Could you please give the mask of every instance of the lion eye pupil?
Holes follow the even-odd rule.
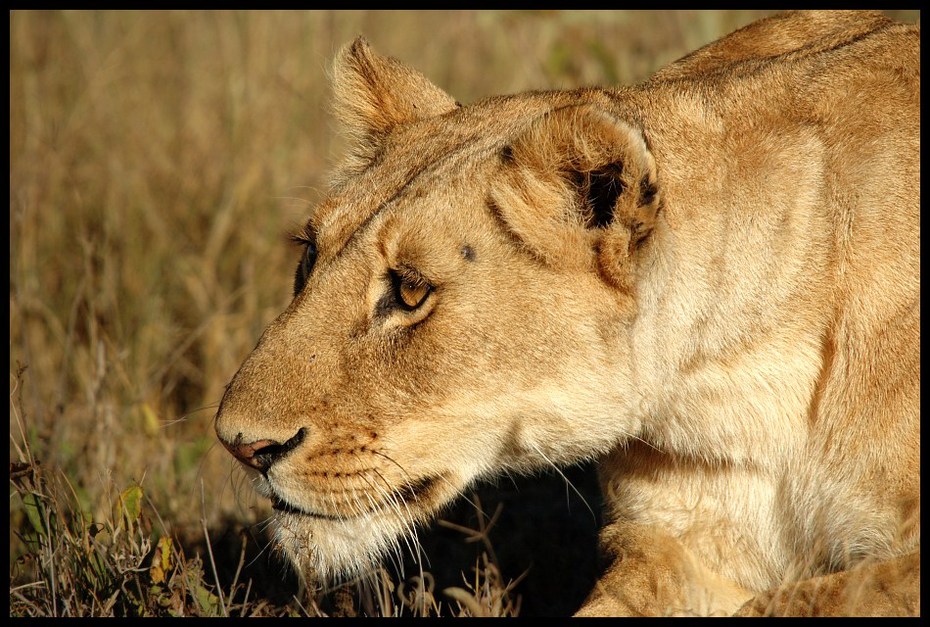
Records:
[[[411,309],[418,307],[425,299],[429,293],[430,287],[425,281],[414,281],[407,279],[401,279],[398,291],[399,298],[403,305]]]

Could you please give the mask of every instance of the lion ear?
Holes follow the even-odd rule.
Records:
[[[652,229],[660,202],[655,161],[641,132],[629,124],[595,105],[585,104],[554,110],[541,117],[502,153],[504,182],[491,196],[511,231],[548,263],[561,264],[574,259],[587,265],[595,255],[602,276],[618,286],[626,286],[630,278],[630,260],[635,250],[644,243]]]
[[[415,70],[392,58],[384,57],[374,53],[365,39],[360,37],[340,50],[336,57],[331,71],[334,100],[333,105],[335,114],[345,126],[350,135],[359,140],[376,141],[398,125],[441,114],[460,106],[455,100]]]

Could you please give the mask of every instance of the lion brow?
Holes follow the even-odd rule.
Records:
[[[407,178],[395,189],[391,195],[380,203],[375,210],[364,219],[335,254],[334,258],[339,256],[360,234],[364,233],[378,215],[405,195],[409,188],[425,176],[432,174],[437,171],[460,155],[464,154],[471,158],[485,153],[492,154],[499,152],[501,146],[496,144],[492,147],[473,151],[466,150],[478,144],[482,138],[479,134],[442,153],[435,159],[409,174]]]

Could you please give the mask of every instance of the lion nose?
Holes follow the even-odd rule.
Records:
[[[224,446],[237,460],[247,466],[266,472],[271,466],[303,441],[306,434],[306,428],[301,428],[295,435],[283,443],[273,440],[266,439],[254,441],[249,443],[243,443],[241,432],[232,443],[220,439]]]

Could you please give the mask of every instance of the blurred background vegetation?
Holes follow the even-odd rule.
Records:
[[[10,536],[11,614],[285,614],[413,612],[402,600],[412,587],[320,596],[304,593],[267,544],[268,504],[256,498],[212,433],[212,418],[224,387],[264,328],[287,305],[298,252],[285,239],[325,188],[327,165],[339,154],[340,141],[327,107],[326,69],[335,50],[362,33],[378,51],[408,62],[464,103],[484,96],[533,89],[637,82],[663,65],[763,15],[766,11],[521,11],[65,12],[13,11],[10,15]],[[462,503],[426,536],[435,598],[425,594],[419,611],[436,613],[569,613],[580,603],[597,569],[592,559],[597,520],[558,476],[482,487],[483,514]],[[590,466],[569,470],[570,477],[596,510],[596,488]],[[440,594],[449,585],[465,588],[472,597]],[[479,532],[501,504],[501,514],[488,534]],[[917,22],[919,11],[897,11],[892,17]]]

